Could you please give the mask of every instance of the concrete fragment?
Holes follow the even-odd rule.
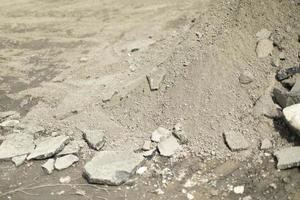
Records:
[[[265,29],[262,29],[256,33],[256,36],[257,40],[268,39],[271,35],[272,32],[264,28]]]
[[[33,136],[31,135],[26,134],[22,133],[17,133],[15,134],[11,134],[6,137],[6,140],[3,141],[0,147],[0,160],[3,159],[9,159],[17,156],[26,155],[33,151],[34,147]]]
[[[144,141],[144,143],[142,147],[142,150],[147,151],[151,149],[151,141]]]
[[[235,151],[244,150],[248,148],[249,146],[248,142],[241,133],[232,131],[229,131],[224,133],[224,138],[226,143],[230,149],[231,151]]]
[[[265,138],[265,139],[261,141],[261,144],[260,149],[263,150],[271,149],[273,145],[272,144],[272,143],[269,139]]]
[[[105,151],[101,151],[96,154],[93,159],[86,164],[84,168],[83,176],[91,183],[103,184],[112,185],[119,185],[123,183],[129,179],[143,163],[144,157],[140,154],[136,154],[132,152]]]
[[[105,143],[104,131],[102,130],[82,130],[83,134],[83,137],[90,147],[96,150],[98,150],[102,149]]]
[[[20,155],[22,156],[17,156],[12,158],[12,161],[15,165],[17,167],[21,165],[25,162],[27,155]]]
[[[64,147],[69,141],[69,137],[67,136],[58,136],[56,137],[48,137],[39,143],[37,145],[35,149],[27,158],[27,160],[36,159],[43,159],[51,157],[61,151]]]
[[[177,151],[181,149],[181,147],[179,143],[177,141],[175,137],[171,136],[170,137],[161,139],[161,140],[158,145],[158,150],[160,154],[160,155],[164,156],[169,157],[175,154],[176,152]]]
[[[249,71],[244,71],[240,74],[239,78],[239,82],[242,84],[248,84],[252,82],[254,78],[253,74]]]
[[[286,169],[294,167],[296,167],[300,166],[300,146],[296,146],[298,147],[288,147],[280,150],[276,152],[275,151],[275,156],[276,156],[278,161],[277,166],[278,169]]]
[[[184,129],[183,131],[183,127],[181,123],[177,123],[174,127],[172,133],[178,140],[179,138],[180,143],[183,144],[187,144],[188,142],[188,137],[186,135]]]
[[[70,141],[64,148],[62,151],[57,154],[57,156],[62,156],[70,154],[78,155],[80,149],[79,144],[75,141]]]
[[[54,168],[54,166],[55,160],[51,158],[52,159],[48,159],[42,166],[42,169],[46,172],[44,173],[51,174],[53,172]]]
[[[285,120],[289,126],[296,134],[300,135],[300,103],[299,103],[287,107],[283,109],[283,113]]]
[[[166,138],[172,135],[171,131],[169,131],[169,130],[162,127],[158,127],[152,134],[151,136],[151,140],[154,142],[161,142],[159,141],[163,138]]]
[[[56,168],[54,169],[61,170],[65,169],[69,167],[76,162],[80,161],[79,160],[79,158],[77,156],[73,155],[65,155],[67,156],[60,157],[56,159],[54,167]]]
[[[258,58],[263,58],[268,56],[272,54],[273,48],[273,42],[271,40],[267,39],[264,39],[260,40],[257,44],[256,51],[256,55],[257,53]]]
[[[12,128],[16,126],[20,123],[19,120],[7,120],[5,121],[1,123],[0,122],[0,127],[3,128]]]
[[[151,73],[146,76],[149,84],[150,90],[158,90],[160,87],[161,83],[164,79],[167,72],[164,68],[155,68],[155,69],[151,71]]]

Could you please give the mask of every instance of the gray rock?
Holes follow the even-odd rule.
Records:
[[[21,165],[25,162],[27,155],[20,155],[22,156],[17,156],[12,158],[12,161],[15,165],[17,167]]]
[[[103,184],[112,185],[119,185],[127,181],[136,171],[144,162],[144,157],[140,154],[136,154],[132,152],[105,151],[101,151],[96,154],[93,159],[86,164],[84,168],[83,176],[91,183]]]
[[[51,158],[52,159],[48,159],[42,166],[42,168],[46,174],[51,174],[53,172],[54,168],[54,166],[55,160]]]
[[[65,169],[69,167],[76,162],[80,161],[79,160],[79,158],[77,156],[73,155],[65,155],[67,156],[60,157],[56,159],[54,167],[56,168],[54,169],[61,170]]]
[[[105,143],[104,131],[102,130],[82,130],[83,134],[83,137],[90,147],[96,150],[98,150],[102,149]]]
[[[297,77],[296,81],[292,89],[289,91],[282,87],[278,87],[274,88],[273,93],[275,100],[282,108],[295,104],[300,103],[300,76],[299,78]]]
[[[151,136],[151,140],[154,142],[158,142],[156,143],[161,142],[159,141],[163,138],[166,138],[172,135],[171,131],[169,131],[169,130],[162,127],[158,127],[152,134]]]
[[[178,140],[179,138],[180,143],[183,144],[187,144],[188,142],[188,138],[183,129],[183,127],[181,123],[177,123],[174,127],[172,133]]]
[[[232,131],[229,131],[224,133],[224,136],[226,144],[227,144],[231,151],[235,151],[244,150],[248,148],[249,147],[249,143],[248,142],[241,133]]]
[[[151,141],[144,141],[144,143],[142,147],[142,150],[147,151],[151,149]]]
[[[173,155],[179,150],[181,149],[181,147],[179,143],[178,143],[176,138],[172,136],[169,136],[171,137],[161,139],[161,140],[158,145],[158,150],[161,156],[171,157]]]
[[[272,143],[269,139],[265,138],[265,139],[261,141],[261,144],[260,149],[263,150],[271,149],[273,145],[272,144]]]
[[[261,96],[256,102],[253,108],[253,113],[256,118],[260,118],[258,117],[263,116],[270,118],[280,118],[282,115],[281,108],[273,102],[271,95],[267,92]]]
[[[64,148],[62,151],[57,154],[57,156],[62,156],[70,154],[78,155],[79,153],[80,148],[78,142],[74,141],[70,141]]]
[[[160,87],[161,83],[164,79],[167,72],[164,68],[155,68],[155,69],[151,71],[151,73],[146,76],[149,84],[150,90],[158,90]]]
[[[278,169],[286,169],[294,167],[300,166],[300,148],[299,146],[297,147],[288,147],[280,150],[276,152],[275,151],[275,156],[276,156],[278,161],[277,166]]]
[[[287,107],[283,109],[283,114],[286,121],[290,128],[296,133],[300,136],[300,102],[299,104],[295,104]]]
[[[268,39],[271,35],[272,32],[266,29],[261,29],[260,31],[256,33],[257,40]]]
[[[239,78],[239,82],[242,84],[248,84],[252,82],[254,78],[253,74],[249,71],[244,71],[240,74]]]
[[[59,136],[55,137],[48,137],[38,143],[35,149],[27,158],[27,160],[36,159],[43,159],[51,157],[56,154],[60,152],[69,141],[69,137],[67,136]]]
[[[7,120],[5,121],[1,123],[0,122],[0,127],[5,128],[12,128],[16,126],[20,123],[19,120]]]
[[[273,42],[271,40],[267,39],[263,39],[261,40],[257,43],[256,52],[256,53],[259,58],[263,58],[268,56],[271,55],[272,55],[273,47]]]
[[[17,134],[12,134],[8,135],[4,141],[2,143],[0,147],[0,160],[3,159],[9,159],[17,156],[26,155],[32,152],[34,148],[33,136],[31,135],[20,133],[15,133]]]

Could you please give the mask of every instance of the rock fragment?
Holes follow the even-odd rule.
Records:
[[[289,126],[293,131],[299,135],[300,135],[300,102],[299,104],[295,104],[287,107],[283,109],[283,113],[285,120]]]
[[[281,108],[276,104],[274,103],[271,95],[269,95],[271,94],[267,92],[261,96],[256,102],[253,108],[253,113],[256,118],[260,118],[258,117],[263,116],[270,118],[278,118],[282,116]]]
[[[42,169],[46,172],[44,173],[51,174],[53,172],[54,168],[54,166],[55,160],[51,158],[52,159],[48,159],[42,166]]]
[[[102,149],[105,143],[104,131],[102,130],[82,130],[83,134],[83,137],[90,147],[96,150],[98,150]]]
[[[154,142],[158,142],[156,143],[161,142],[159,141],[163,138],[166,138],[172,135],[171,131],[169,131],[169,130],[162,127],[158,127],[152,134],[151,136],[151,140]]]
[[[69,184],[71,181],[71,177],[69,176],[64,176],[66,177],[61,177],[59,180],[60,183],[65,184]]]
[[[300,146],[296,147],[288,147],[280,150],[276,152],[275,151],[275,156],[276,156],[278,161],[277,166],[278,169],[286,169],[294,167],[296,167],[300,166]]]
[[[235,151],[244,150],[248,148],[249,147],[249,143],[248,142],[241,133],[232,131],[228,131],[223,134],[224,136],[225,141],[228,146],[229,147],[231,151]]]
[[[257,40],[268,39],[271,35],[272,32],[264,28],[265,29],[262,29],[258,32],[256,34]]]
[[[244,192],[244,187],[242,184],[241,186],[237,186],[233,188],[234,193],[239,194],[243,194]]]
[[[142,150],[147,151],[149,151],[151,148],[151,141],[144,141],[144,143],[142,147]]]
[[[93,159],[86,164],[84,168],[83,176],[91,183],[103,184],[112,185],[119,185],[127,181],[136,171],[143,163],[144,159],[143,155],[131,152],[109,151],[101,151],[96,154]]]
[[[6,137],[6,138],[2,143],[0,147],[0,160],[3,159],[9,159],[17,156],[26,155],[33,151],[34,147],[33,136],[28,134],[20,133],[14,133],[16,134],[11,134]]]
[[[261,144],[260,149],[262,150],[266,150],[271,149],[273,145],[272,144],[272,143],[269,139],[265,138],[265,139],[261,141]]]
[[[170,137],[161,139],[161,140],[158,145],[158,150],[160,154],[160,155],[164,156],[169,157],[175,154],[176,152],[177,151],[181,149],[181,147],[177,141],[175,137],[171,136]]]
[[[158,90],[160,87],[161,83],[164,79],[166,74],[166,70],[163,68],[155,68],[155,69],[151,71],[151,73],[146,76],[149,84],[150,90]]]
[[[39,142],[34,150],[27,158],[27,160],[36,159],[43,159],[51,157],[56,154],[60,152],[69,141],[69,137],[67,136],[59,136],[55,137],[48,137]]]
[[[57,154],[57,156],[62,156],[70,154],[78,155],[80,149],[79,144],[75,141],[70,141],[64,148],[62,151]]]
[[[260,40],[257,44],[256,51],[256,55],[257,53],[258,58],[264,58],[272,54],[273,48],[273,42],[271,40],[267,39],[264,39]]]
[[[174,127],[172,132],[175,137],[178,138],[181,144],[187,144],[188,142],[188,138],[183,129],[183,125],[179,122],[180,123],[177,123]]]
[[[73,155],[65,155],[67,156],[60,157],[56,159],[54,167],[56,168],[54,169],[61,170],[65,169],[69,167],[76,162],[80,161],[79,160],[79,158],[77,156]]]
[[[12,161],[15,165],[17,167],[21,165],[25,162],[27,155],[20,155],[22,156],[17,156],[12,158]]]
[[[252,82],[254,78],[253,74],[249,71],[244,71],[240,74],[239,78],[239,82],[242,84],[248,84]]]

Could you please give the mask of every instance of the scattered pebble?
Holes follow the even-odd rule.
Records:
[[[139,167],[141,168],[137,169],[136,173],[140,175],[144,174],[147,170],[147,167],[143,166],[144,167]]]
[[[60,183],[65,184],[69,184],[71,181],[71,177],[69,176],[64,176],[66,177],[61,177],[59,180]]]
[[[239,194],[243,194],[244,192],[244,187],[242,184],[241,186],[237,186],[233,188],[234,193]]]

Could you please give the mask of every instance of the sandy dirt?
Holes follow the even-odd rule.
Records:
[[[255,116],[254,107],[259,98],[276,83],[274,77],[277,70],[299,64],[300,43],[297,41],[300,33],[300,7],[298,1],[260,0],[255,1],[245,0],[216,1],[202,0],[156,0],[152,1],[140,0],[85,0],[47,0],[41,1],[31,0],[1,0],[0,12],[0,111],[15,110],[21,113],[21,122],[37,124],[46,128],[45,136],[54,133],[71,136],[75,140],[81,140],[81,133],[78,128],[104,129],[107,139],[104,150],[138,150],[159,125],[171,130],[176,123],[181,122],[189,139],[181,155],[173,159],[156,156],[145,164],[149,169],[144,175],[136,175],[127,184],[117,187],[88,185],[82,174],[82,167],[95,153],[86,146],[82,148],[80,161],[74,167],[47,175],[41,169],[42,161],[29,161],[17,168],[10,162],[0,161],[0,199],[30,200],[41,199],[149,199],[188,199],[190,194],[196,199],[241,199],[250,195],[254,199],[300,199],[300,174],[297,168],[282,171],[276,170],[276,159],[271,154],[280,147],[298,144],[299,139],[290,133],[280,118],[276,120]],[[262,59],[258,58],[255,51],[257,43],[256,33],[264,28],[280,35],[286,58],[280,64],[280,68],[270,65],[280,52],[275,47],[272,55]],[[224,143],[223,132],[232,130],[243,133],[251,146],[247,151],[231,152]],[[166,76],[159,90],[150,91],[146,75],[156,68],[166,70]],[[239,76],[245,70],[254,74],[253,82],[246,85],[239,83]],[[266,137],[274,143],[273,149],[266,151],[259,150],[259,142]],[[70,175],[72,180],[70,185],[59,185],[59,177]],[[241,185],[245,187],[243,194],[235,194],[230,188]],[[158,187],[163,190],[165,194],[157,194]],[[189,187],[185,186],[186,182],[196,182]],[[5,136],[10,132],[2,131],[0,135]],[[85,190],[85,195],[75,194]]]

